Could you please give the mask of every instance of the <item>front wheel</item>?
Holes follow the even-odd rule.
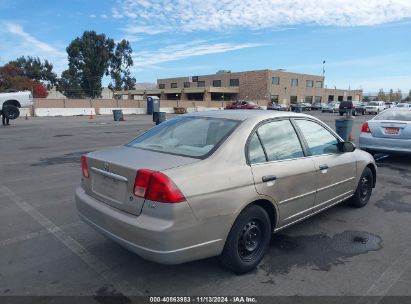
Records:
[[[349,201],[350,205],[357,208],[361,208],[367,205],[372,193],[374,178],[370,168],[366,167],[363,172],[359,181],[356,191],[353,196]]]
[[[243,210],[237,218],[231,229],[227,239],[220,259],[223,265],[236,273],[245,273],[254,269],[260,262],[264,256],[268,248],[271,237],[271,224],[270,219],[267,213],[263,208],[256,205],[250,205]]]

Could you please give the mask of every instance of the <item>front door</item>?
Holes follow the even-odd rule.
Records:
[[[284,226],[300,219],[307,215],[311,214],[315,199],[316,185],[316,172],[313,160],[305,157],[302,147],[292,124],[288,119],[270,121],[261,125],[252,135],[248,147],[248,157],[252,170],[256,191],[260,194],[268,197],[276,203],[278,212],[279,220],[278,227]]]
[[[355,183],[356,179],[356,160],[354,154],[350,152],[343,153],[338,149],[337,145],[339,141],[328,129],[316,121],[305,119],[294,119],[295,123],[304,137],[309,152],[316,168],[318,181],[314,212],[326,207],[337,203],[345,199],[353,194],[356,187]]]

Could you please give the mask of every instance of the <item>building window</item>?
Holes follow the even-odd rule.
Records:
[[[280,78],[278,77],[272,77],[272,85],[279,85],[280,83]]]
[[[279,99],[279,95],[271,95],[270,98],[271,102],[276,103],[278,103]]]
[[[348,101],[352,101],[352,96],[348,96],[347,99]]]
[[[239,85],[239,79],[230,79],[230,86],[238,87]]]
[[[213,80],[212,84],[214,88],[215,87],[221,87],[221,80]]]
[[[198,76],[192,76],[191,80],[193,81],[191,82],[198,82]]]
[[[322,88],[323,86],[323,82],[321,81],[316,81],[315,86],[317,88]]]
[[[313,87],[314,85],[314,81],[310,80],[306,80],[306,87]]]
[[[189,88],[190,86],[190,82],[184,82],[184,88]]]
[[[338,96],[338,101],[340,102],[344,100],[343,98],[345,97],[342,96]]]
[[[315,96],[315,103],[321,103],[322,101],[322,96]]]
[[[296,104],[297,102],[297,96],[290,96],[290,103],[292,104]]]
[[[205,81],[197,81],[197,87],[205,87]]]
[[[177,83],[171,83],[171,88],[177,88]]]
[[[328,97],[328,101],[334,101],[334,95],[329,95]]]
[[[291,79],[291,86],[298,86],[298,79]]]
[[[313,96],[305,96],[305,103],[309,103],[312,104],[313,100]]]
[[[159,89],[165,89],[165,84],[160,84],[158,85]]]

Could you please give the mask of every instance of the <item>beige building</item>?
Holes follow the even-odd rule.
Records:
[[[144,100],[148,96],[157,96],[162,100],[179,101],[204,102],[212,106],[215,101],[218,104],[224,101],[245,100],[252,100],[256,101],[261,105],[266,105],[269,100],[287,104],[301,102],[306,102],[310,103],[349,100],[362,100],[362,90],[352,90],[332,89],[324,88],[324,77],[320,76],[295,73],[288,72],[284,70],[258,70],[256,71],[237,72],[233,73],[226,71],[221,71],[215,74],[209,75],[182,77],[162,79],[157,79],[157,89],[145,89],[115,92],[115,95],[128,95],[129,99],[135,99]]]

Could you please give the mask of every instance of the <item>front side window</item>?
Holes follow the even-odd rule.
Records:
[[[338,142],[337,138],[329,131],[325,128],[316,122],[307,120],[295,120],[296,123],[304,137],[310,151],[311,155],[334,154],[340,153],[337,146]]]
[[[302,148],[300,142],[294,129],[290,121],[288,120],[281,120],[267,123],[261,126],[257,131],[265,150],[267,155],[268,161],[273,161],[297,158],[304,156]]]
[[[235,128],[240,123],[236,120],[218,119],[202,117],[178,117],[167,121],[148,131],[130,142],[127,146],[165,153],[185,156],[197,158],[201,158],[205,156],[224,141],[224,140]]]

